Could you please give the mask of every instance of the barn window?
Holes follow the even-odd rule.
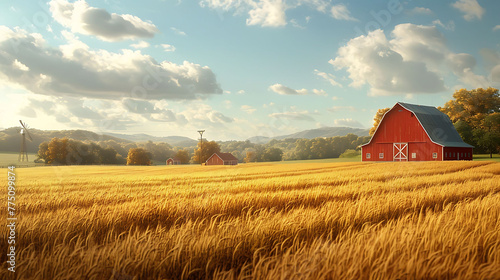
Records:
[[[453,153],[453,157],[455,157],[456,156],[454,151]]]
[[[436,159],[437,157],[437,153],[434,152],[432,155],[432,158]]]
[[[379,158],[382,159],[384,158],[384,153],[379,153]]]
[[[416,153],[412,153],[411,157],[414,159],[416,158]]]
[[[447,159],[448,156],[448,152],[445,152],[445,156]]]
[[[367,153],[366,156],[367,159],[370,159],[371,158],[371,154],[369,153]]]

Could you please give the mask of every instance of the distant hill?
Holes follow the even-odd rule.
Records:
[[[197,141],[187,137],[179,136],[171,136],[161,137],[153,136],[145,134],[135,134],[131,135],[125,134],[109,133],[105,134],[114,137],[128,140],[134,142],[144,142],[148,141],[159,142],[166,142],[172,146],[189,147],[197,145]]]
[[[369,129],[365,129],[346,127],[323,127],[321,128],[301,131],[296,133],[285,135],[273,137],[257,136],[249,138],[248,140],[253,143],[265,144],[266,143],[273,139],[280,140],[290,138],[295,139],[299,139],[303,138],[308,139],[313,139],[319,137],[327,137],[344,136],[350,133],[354,134],[358,136],[369,136]]]
[[[81,141],[95,141],[93,142],[112,140],[122,143],[131,143],[131,141],[111,136],[98,134],[90,131],[82,130],[46,130],[30,129],[29,132],[33,139],[33,141],[27,141],[27,151],[30,153],[34,153],[38,152],[38,147],[42,142],[49,141],[54,137],[61,138],[65,137]],[[6,129],[0,131],[0,151],[11,152],[19,152],[21,140],[20,131],[20,127],[14,127]]]

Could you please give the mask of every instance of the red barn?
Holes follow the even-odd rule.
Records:
[[[440,111],[435,107],[416,105],[399,102],[384,115],[378,127],[372,137],[368,144],[362,145],[362,161],[432,161],[455,160],[472,160],[473,146],[467,144],[463,141],[450,120],[448,116]]]
[[[239,160],[230,153],[215,153],[206,161],[206,165],[237,165]]]
[[[181,161],[177,158],[173,157],[175,158],[171,158],[167,159],[166,164],[167,165],[180,165],[181,163]]]

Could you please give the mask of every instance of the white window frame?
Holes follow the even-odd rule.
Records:
[[[366,153],[366,157],[367,159],[371,159],[371,153]]]
[[[384,157],[384,153],[379,153],[379,159],[383,159]]]
[[[412,160],[413,159],[416,159],[416,154],[414,151],[411,155]]]
[[[432,154],[432,158],[435,159],[439,158],[438,157],[437,154],[437,152],[433,152]]]

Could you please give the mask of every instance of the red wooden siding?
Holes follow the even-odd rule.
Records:
[[[238,160],[232,154],[228,153],[219,153],[221,154],[215,153],[206,161],[206,165],[236,165],[238,164]]]
[[[472,148],[460,147],[444,147],[433,142],[414,114],[397,103],[393,108],[386,113],[370,142],[362,147],[362,161],[427,161],[458,160],[472,160]],[[398,153],[400,149],[402,153]]]

